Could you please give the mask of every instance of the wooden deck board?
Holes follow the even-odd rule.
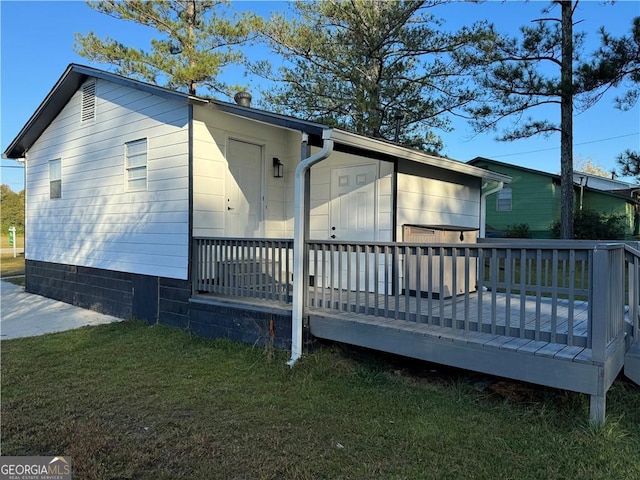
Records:
[[[585,348],[581,347],[571,346],[565,346],[564,348],[557,352],[554,358],[565,359],[573,361],[575,357],[584,352]]]
[[[482,335],[487,335],[481,332],[475,331],[462,331],[458,336],[458,340],[467,342],[468,343],[474,343],[474,338],[484,336]]]
[[[565,346],[560,344],[554,343],[547,343],[545,346],[535,351],[534,355],[545,356],[550,358],[554,358],[558,352],[560,352]]]
[[[546,346],[547,342],[537,340],[533,340],[518,348],[516,352],[522,353],[526,353],[533,354],[540,349]]]
[[[485,346],[492,347],[500,347],[505,344],[512,340],[512,337],[502,336],[497,336],[491,340],[486,343],[485,342]]]
[[[525,345],[531,341],[531,340],[523,338],[511,338],[510,336],[510,341],[505,343],[501,345],[500,346],[501,349],[509,350],[513,350],[517,351],[518,349],[524,345]]]

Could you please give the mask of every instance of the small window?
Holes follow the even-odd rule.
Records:
[[[49,161],[49,169],[50,191],[50,199],[57,199],[61,198],[61,159],[57,159]]]
[[[93,80],[85,83],[82,87],[81,116],[81,122],[87,122],[95,120],[96,100],[95,94],[96,88],[95,81]]]
[[[147,189],[147,138],[125,143],[126,167],[126,179],[128,191],[138,191]]]
[[[496,211],[512,211],[512,189],[508,187],[498,191],[497,196],[497,200]]]

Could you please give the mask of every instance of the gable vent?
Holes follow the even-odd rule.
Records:
[[[89,81],[82,86],[82,95],[81,118],[81,122],[84,122],[92,120],[95,118],[95,109],[96,105],[95,90],[95,81]]]

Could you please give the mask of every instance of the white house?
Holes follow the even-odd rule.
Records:
[[[205,99],[151,85],[93,68],[71,64],[2,156],[26,161],[26,290],[122,317],[134,316],[207,334],[233,336],[237,325],[205,326],[213,307],[194,301],[194,238],[296,239],[298,255],[307,239],[324,239],[401,242],[408,226],[480,230],[483,191],[509,181],[508,177],[462,163],[306,121],[262,111],[246,106]],[[280,317],[279,335],[287,345],[291,340],[290,311]],[[294,292],[294,319],[297,306]]]
[[[314,123],[225,102],[209,100],[153,86],[96,69],[71,64],[2,156],[26,161],[26,290],[125,318],[132,316],[214,337],[225,336],[251,343],[261,342],[292,350],[291,362],[301,356],[305,334],[447,365],[590,394],[590,419],[604,422],[606,392],[622,368],[631,379],[640,383],[639,301],[640,252],[627,245],[591,242],[474,242],[484,223],[484,199],[511,179],[502,174]]]

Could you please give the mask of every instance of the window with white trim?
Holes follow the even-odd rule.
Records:
[[[50,199],[57,199],[61,198],[61,159],[57,159],[49,161],[49,172],[50,194]]]
[[[128,191],[138,191],[147,189],[147,139],[145,138],[125,143],[125,151],[126,187]]]
[[[81,123],[90,122],[95,119],[96,105],[96,87],[95,80],[91,80],[82,85],[81,115]]]
[[[512,188],[506,187],[497,192],[497,198],[496,211],[512,211]]]

